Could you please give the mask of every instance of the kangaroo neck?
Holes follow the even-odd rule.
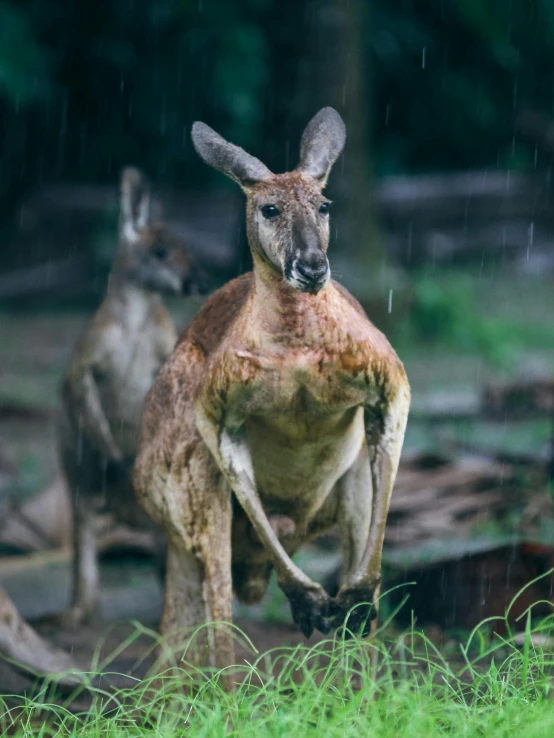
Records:
[[[130,326],[139,326],[147,321],[156,305],[160,302],[160,295],[154,292],[123,278],[119,275],[111,275],[105,302],[111,304],[121,322]]]
[[[253,323],[257,329],[269,333],[273,339],[285,345],[309,345],[324,340],[325,329],[328,327],[331,305],[330,299],[333,288],[330,283],[316,294],[306,293],[294,288],[287,283],[282,276],[254,256],[254,276],[251,300]]]

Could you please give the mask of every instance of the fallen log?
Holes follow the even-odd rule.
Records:
[[[4,589],[0,588],[0,656],[8,660],[17,668],[38,675],[56,676],[56,681],[63,685],[77,685],[80,681],[77,668],[69,654],[49,643],[43,638],[21,618],[15,606]]]
[[[408,601],[398,614],[398,624],[410,626],[413,614],[418,626],[437,625],[442,628],[458,628],[471,629],[487,618],[497,618],[487,626],[494,632],[501,634],[507,631],[507,624],[516,625],[521,615],[531,608],[533,617],[543,617],[554,613],[554,605],[551,601],[554,579],[548,572],[552,567],[554,552],[552,547],[535,547],[525,544],[501,544],[491,541],[487,550],[468,553],[448,561],[408,566],[402,573],[389,580],[389,587],[399,587],[391,592],[392,605],[399,604],[407,595]]]
[[[526,378],[513,382],[501,384],[489,384],[485,386],[481,399],[481,406],[484,417],[500,420],[507,420],[526,419],[532,417],[554,417],[554,378],[550,377],[542,378]]]

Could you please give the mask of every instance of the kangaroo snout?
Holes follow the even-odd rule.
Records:
[[[329,269],[328,263],[326,257],[323,257],[324,259],[323,263],[311,261],[302,261],[299,259],[295,260],[293,267],[300,278],[309,282],[313,285],[317,285],[323,283],[326,279]]]
[[[304,292],[318,293],[327,283],[331,274],[325,249],[326,245],[319,228],[307,220],[304,213],[300,213],[293,219],[292,230],[292,250],[285,262],[284,275],[290,285]]]
[[[330,276],[330,270],[328,260],[326,255],[322,250],[314,253],[305,255],[300,255],[292,259],[288,269],[285,270],[285,275],[289,283],[296,288],[302,291],[307,292],[317,293],[328,283]]]

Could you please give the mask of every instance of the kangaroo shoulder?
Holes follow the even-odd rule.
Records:
[[[344,304],[348,312],[352,312],[353,321],[349,325],[349,329],[355,339],[349,342],[342,358],[343,364],[350,369],[360,370],[361,366],[365,365],[371,374],[380,378],[385,386],[390,385],[407,384],[407,377],[404,367],[397,354],[383,332],[378,329],[370,320],[360,303],[352,296],[348,290],[337,282],[333,282],[339,298]]]
[[[335,289],[343,300],[347,304],[356,312],[361,316],[365,318],[369,321],[369,319],[361,304],[359,302],[343,285],[336,281],[332,279],[332,284]]]
[[[178,347],[183,343],[193,344],[201,349],[206,357],[210,356],[219,346],[240,312],[246,301],[252,285],[253,277],[251,271],[227,283],[213,294],[205,303],[200,311],[188,327],[181,335],[178,342]]]

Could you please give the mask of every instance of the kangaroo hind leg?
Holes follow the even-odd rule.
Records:
[[[232,619],[231,548],[231,491],[216,468],[213,460],[206,458],[192,461],[185,475],[178,480],[170,475],[164,495],[168,503],[163,507],[171,513],[162,522],[169,538],[163,614],[160,630],[172,660],[182,661],[194,668],[210,667],[222,669],[235,663],[234,644],[229,625]]]
[[[88,496],[72,486],[71,492],[73,511],[73,539],[74,543],[73,560],[72,603],[69,610],[61,616],[64,623],[70,625],[77,625],[91,620],[98,614],[100,593],[99,582],[99,571],[95,530],[94,525],[94,508],[92,502]]]

